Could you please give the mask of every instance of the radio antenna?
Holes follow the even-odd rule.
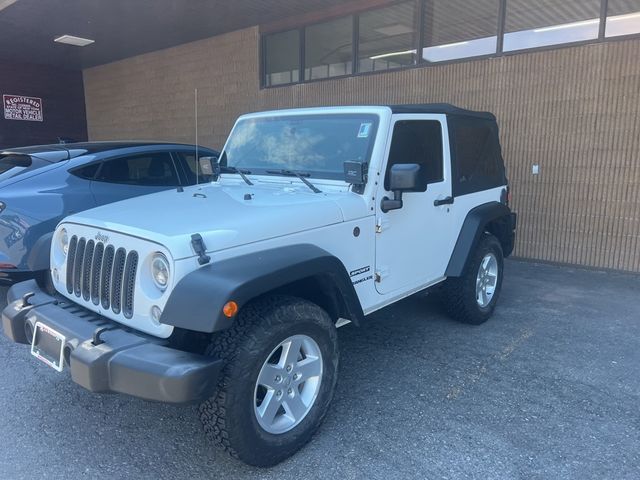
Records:
[[[200,184],[199,183],[199,167],[198,134],[198,90],[196,87],[194,91],[195,103],[194,107],[195,113],[195,157],[196,179],[196,185]]]

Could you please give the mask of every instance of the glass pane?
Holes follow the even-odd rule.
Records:
[[[393,165],[400,164],[414,163],[421,166],[420,175],[420,184],[425,185],[443,181],[443,163],[442,132],[440,122],[431,120],[422,121],[406,120],[395,122],[384,183],[386,191],[390,189],[390,170]]]
[[[177,156],[181,159],[185,168],[183,169],[186,176],[187,185],[194,185],[197,183],[206,183],[212,180],[210,175],[204,172],[200,164],[196,159],[195,152],[177,152]],[[201,150],[197,158],[201,158],[210,156],[208,152],[203,154]]]
[[[325,178],[344,179],[344,161],[353,161],[368,163],[377,133],[378,117],[370,114],[319,114],[305,116],[285,116],[263,117],[240,120],[233,129],[227,142],[221,158],[221,165],[249,169],[252,174],[271,174],[278,175],[282,169],[301,171],[314,178]]]
[[[600,16],[600,0],[508,0],[507,4],[504,43],[503,51],[509,51],[589,40],[598,39]]]
[[[310,26],[305,29],[305,79],[309,80],[344,75],[352,73],[352,55],[353,17],[350,16],[320,24]]]
[[[269,35],[264,37],[265,59],[265,85],[270,86],[291,83],[299,81],[300,36],[298,29]]]
[[[619,36],[640,33],[640,0],[608,0],[608,8],[605,35],[609,37]]]
[[[386,8],[378,9],[361,14],[359,18],[359,63],[358,68],[360,72],[367,72],[401,67],[415,64],[417,55],[415,45],[418,28],[414,0]]]
[[[152,153],[135,156],[118,158],[104,162],[96,180],[113,183],[122,183],[149,186],[168,186],[179,185],[171,157],[169,153]]]
[[[425,28],[424,48],[422,54],[425,61],[436,62],[495,53],[497,46],[498,13],[500,0],[476,0],[471,6],[468,0],[426,0],[424,16]]]

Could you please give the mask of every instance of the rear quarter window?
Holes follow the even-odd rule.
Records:
[[[497,125],[493,121],[464,118],[449,119],[453,165],[453,189],[454,195],[462,195],[498,187],[506,184],[503,160],[499,141]]]
[[[71,170],[70,173],[78,177],[86,179],[93,179],[95,176],[100,166],[100,163],[94,163],[92,164]]]

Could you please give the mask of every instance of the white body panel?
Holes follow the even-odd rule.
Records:
[[[395,122],[407,120],[432,120],[440,122],[442,129],[442,139],[444,164],[442,181],[429,184],[426,192],[415,192],[403,194],[403,208],[385,213],[380,210],[380,201],[377,206],[379,232],[376,239],[376,269],[380,280],[377,284],[377,289],[382,295],[426,286],[444,278],[444,273],[455,244],[459,230],[453,227],[454,221],[453,205],[434,206],[434,200],[451,196],[451,171],[446,115],[422,114],[393,115],[393,123],[389,130],[389,138],[385,158],[388,158]],[[378,197],[392,196],[392,192],[385,192],[382,181]],[[382,172],[386,169],[385,161]]]
[[[71,300],[118,322],[159,337],[168,337],[174,327],[155,323],[149,314],[153,305],[164,308],[174,286],[186,275],[200,267],[191,243],[191,235],[197,233],[202,236],[213,265],[222,260],[258,251],[295,244],[314,244],[340,259],[349,273],[363,310],[367,314],[442,280],[463,221],[470,209],[482,203],[499,200],[501,188],[455,198],[455,204],[434,207],[433,201],[451,195],[451,167],[445,115],[393,115],[388,107],[339,107],[257,113],[249,117],[301,114],[364,113],[379,115],[379,125],[369,164],[369,180],[362,194],[354,193],[344,181],[312,179],[323,193],[314,193],[296,177],[248,175],[254,185],[247,185],[237,174],[224,174],[215,183],[159,193],[89,210],[67,218],[58,227],[52,247],[52,268],[55,288]],[[66,291],[65,259],[55,239],[62,226],[72,235],[94,238],[97,234],[108,235],[113,246],[137,251],[140,257],[136,279],[135,306],[132,318],[117,315]],[[429,186],[426,192],[404,194],[404,208],[386,213],[380,212],[380,201],[385,194],[382,179],[384,175],[394,121],[407,118],[439,120],[443,124],[444,181]],[[150,277],[150,258],[156,252],[163,252],[171,264],[171,280],[164,294],[156,288]],[[375,281],[376,271],[381,275],[380,283]],[[361,231],[358,236],[353,233],[356,227]],[[376,233],[377,222],[381,231]]]

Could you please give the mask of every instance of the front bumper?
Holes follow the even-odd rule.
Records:
[[[7,286],[30,279],[32,279],[37,276],[41,272],[35,272],[27,270],[7,269],[0,269],[0,286]]]
[[[222,364],[221,360],[168,347],[167,341],[141,334],[87,310],[61,297],[51,296],[41,290],[34,280],[15,284],[8,292],[8,305],[2,313],[2,324],[5,335],[15,342],[29,344],[36,322],[40,322],[64,335],[66,339],[64,349],[65,367],[70,370],[72,380],[92,392],[121,393],[145,399],[173,403],[184,403],[202,400],[211,396],[215,392]]]

